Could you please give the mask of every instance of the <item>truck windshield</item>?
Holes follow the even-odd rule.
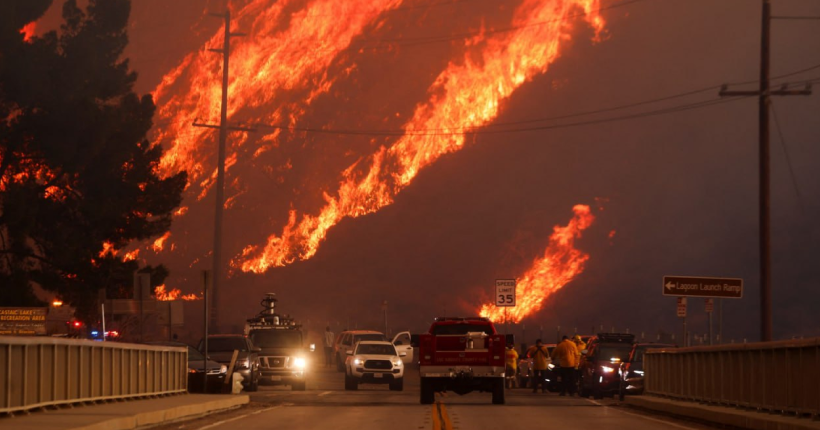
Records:
[[[261,348],[300,348],[302,345],[302,341],[301,332],[290,330],[262,330],[252,332],[250,335],[251,340],[254,345]]]
[[[471,332],[482,332],[488,335],[492,335],[493,333],[491,326],[487,324],[443,324],[434,326],[433,329],[432,334],[437,335],[465,335]]]
[[[371,334],[360,334],[354,335],[354,343],[362,341],[387,341],[384,335],[380,333],[373,333]]]
[[[396,356],[397,354],[394,347],[388,344],[359,344],[359,345],[356,351],[357,354],[368,355],[387,355]]]

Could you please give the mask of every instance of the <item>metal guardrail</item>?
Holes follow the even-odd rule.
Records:
[[[645,383],[645,393],[682,400],[791,414],[802,416],[809,415],[816,418],[820,415],[820,338],[797,340],[670,349],[648,350],[644,357]]]
[[[39,337],[24,338],[0,336],[0,413],[10,413],[54,405],[181,393],[187,391],[187,348]]]

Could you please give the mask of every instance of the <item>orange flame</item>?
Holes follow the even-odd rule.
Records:
[[[24,42],[31,42],[33,38],[36,34],[36,26],[37,28],[36,22],[31,22],[23,27],[20,32],[24,37]]]
[[[164,248],[165,243],[170,236],[172,232],[168,231],[161,237],[155,240],[152,247],[154,251],[158,253],[162,251]]]
[[[194,294],[182,295],[181,291],[177,289],[171,289],[170,291],[166,291],[166,285],[161,285],[156,287],[155,288],[155,296],[157,300],[162,301],[172,301],[179,300],[190,301],[199,300],[202,299]]]
[[[235,15],[237,24],[231,24],[254,36],[237,39],[231,53],[231,68],[229,88],[231,103],[228,114],[231,118],[238,110],[272,104],[283,92],[298,89],[311,89],[311,93],[305,102],[307,106],[320,94],[328,91],[337,78],[326,73],[327,68],[336,57],[350,46],[351,41],[384,12],[399,6],[403,0],[315,0],[302,10],[285,14],[285,10],[292,7],[293,0],[252,0]],[[207,129],[190,126],[198,119],[206,123],[219,117],[221,106],[221,57],[205,50],[186,57],[177,68],[166,75],[153,94],[158,106],[159,123],[168,124],[158,129],[157,141],[171,142],[160,163],[160,168],[165,174],[187,169],[191,183],[199,183],[203,189],[199,196],[200,200],[214,182],[209,178],[215,170],[214,164],[206,165],[203,160],[210,160],[208,148],[201,145],[205,136],[213,133]],[[224,28],[208,41],[207,47],[222,47]],[[284,115],[281,110],[276,110],[260,120],[270,122],[280,122]],[[236,159],[236,151],[245,141],[239,140],[229,149],[228,159]],[[286,17],[289,27],[282,32],[280,24]],[[173,91],[179,86],[184,87],[184,91]]]
[[[574,248],[574,240],[580,237],[582,232],[593,223],[594,217],[590,211],[590,207],[586,205],[576,205],[573,209],[575,215],[566,226],[555,226],[543,257],[536,259],[530,269],[516,282],[516,307],[506,307],[506,317],[508,321],[519,322],[525,317],[539,311],[548,297],[566,285],[582,272],[589,255]],[[486,303],[479,308],[480,316],[487,317],[496,322],[504,320],[505,308],[496,307],[493,303]]]
[[[559,54],[562,41],[568,39],[574,12],[579,8],[583,9],[587,23],[596,31],[596,39],[605,25],[599,13],[599,0],[525,0],[515,13],[512,31],[498,33],[492,38],[478,36],[467,43],[483,50],[477,55],[469,51],[460,63],[452,62],[438,77],[429,90],[430,101],[417,106],[414,116],[404,127],[405,135],[390,148],[382,147],[364,162],[352,165],[346,170],[336,195],[325,195],[325,205],[318,215],[303,215],[299,221],[296,211],[292,211],[287,224],[279,235],[271,235],[264,247],[248,246],[232,264],[246,272],[262,273],[271,268],[310,258],[316,253],[328,230],[345,217],[357,217],[375,212],[393,202],[394,196],[408,186],[420,171],[446,154],[460,150],[466,143],[465,132],[488,124],[498,116],[501,104],[519,87],[539,74],[543,74]]]

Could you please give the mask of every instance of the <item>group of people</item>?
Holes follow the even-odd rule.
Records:
[[[560,379],[560,396],[573,396],[576,392],[578,367],[581,361],[581,351],[586,349],[586,345],[578,334],[571,339],[564,335],[561,342],[549,353],[547,346],[543,344],[541,339],[537,339],[535,344],[526,351],[526,357],[533,360],[532,366],[531,385],[533,393],[537,392],[539,385],[543,393],[547,391],[546,373],[550,364],[554,364]],[[519,354],[515,349],[514,345],[507,345],[506,358],[507,375],[517,375],[518,369]]]

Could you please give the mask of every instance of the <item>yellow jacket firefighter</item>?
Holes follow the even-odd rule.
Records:
[[[505,355],[506,367],[511,368],[514,372],[517,368],[519,355],[518,354],[514,347],[512,348],[506,348]]]
[[[560,368],[575,368],[578,363],[578,350],[575,343],[566,338],[552,351],[552,358],[559,361]]]
[[[549,352],[546,346],[542,344],[536,344],[528,349],[526,356],[533,359],[533,370],[547,370],[548,365],[551,361],[550,359]]]

